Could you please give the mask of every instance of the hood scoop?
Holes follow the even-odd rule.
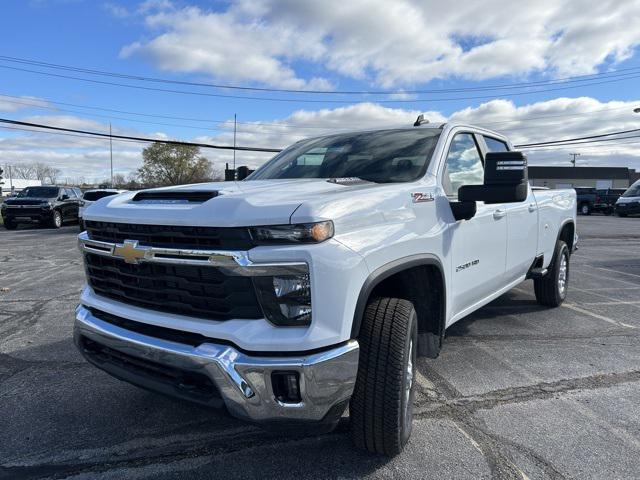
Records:
[[[131,202],[143,204],[186,204],[203,203],[219,195],[219,191],[199,191],[169,190],[167,191],[145,191],[137,193],[132,199]]]

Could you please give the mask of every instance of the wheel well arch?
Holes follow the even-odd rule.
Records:
[[[567,245],[569,249],[569,252],[573,252],[575,244],[575,225],[572,220],[568,220],[560,228],[558,236],[558,240],[564,241]]]
[[[370,299],[377,297],[390,297],[401,298],[411,301],[414,305],[418,318],[418,334],[427,333],[432,333],[438,336],[441,342],[444,335],[446,319],[446,284],[443,266],[437,257],[429,255],[416,255],[396,260],[377,269],[366,280],[360,292],[356,306],[352,327],[351,338],[358,337],[364,312]]]

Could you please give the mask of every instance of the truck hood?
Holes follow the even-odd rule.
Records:
[[[56,197],[49,198],[35,197],[23,197],[17,198],[6,199],[5,202],[8,205],[38,205],[44,202],[53,202],[57,200]]]
[[[148,199],[141,201],[134,198],[141,192],[128,192],[118,195],[103,198],[90,205],[83,214],[84,220],[106,221],[127,223],[200,226],[247,226],[285,224],[290,223],[295,211],[305,203],[307,212],[318,211],[322,220],[335,213],[324,208],[317,209],[311,207],[330,204],[341,199],[340,205],[347,201],[356,191],[368,191],[384,188],[385,185],[366,182],[348,183],[335,183],[322,179],[282,179],[280,180],[262,180],[235,182],[220,182],[151,189],[143,192],[160,195],[167,192],[167,198]],[[189,193],[210,193],[213,197],[203,202],[186,202]],[[305,221],[310,221],[307,213]],[[185,199],[180,199],[182,193]]]

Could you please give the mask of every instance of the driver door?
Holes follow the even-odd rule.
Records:
[[[499,204],[486,205],[482,202],[477,202],[477,211],[475,216],[469,220],[456,221],[453,217],[449,227],[451,243],[451,266],[452,300],[451,318],[455,320],[465,315],[467,311],[503,286],[506,266],[507,222],[505,205]],[[457,201],[459,186],[484,184],[484,167],[480,148],[477,139],[473,133],[461,132],[455,134],[450,143],[445,161],[442,182],[446,194],[450,202]]]

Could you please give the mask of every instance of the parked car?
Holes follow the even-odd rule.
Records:
[[[7,199],[2,203],[1,210],[4,226],[7,230],[13,230],[21,223],[37,223],[55,228],[60,228],[64,222],[77,221],[81,190],[75,187],[49,186],[33,186],[24,188],[17,196]]]
[[[242,182],[223,182],[130,192],[100,201],[85,212],[86,231],[78,235],[88,280],[75,315],[74,340],[87,361],[118,378],[149,389],[210,406],[226,407],[232,415],[265,425],[334,427],[349,404],[351,436],[357,446],[377,453],[396,454],[404,447],[411,433],[417,356],[438,357],[446,328],[531,277],[538,303],[557,308],[567,296],[570,255],[577,246],[575,190],[532,190],[528,183],[526,158],[502,135],[477,127],[455,124],[421,125],[415,127],[337,134],[301,141],[281,152]]]
[[[614,213],[615,205],[617,200],[623,193],[625,189],[598,189],[590,187],[576,187],[578,212],[584,215],[588,215],[594,212],[598,212],[610,215]]]
[[[624,192],[620,198],[616,201],[615,208],[616,214],[622,217],[632,214],[640,214],[640,180],[638,180]]]
[[[80,231],[84,231],[83,214],[85,209],[96,201],[100,199],[105,197],[119,194],[125,192],[126,190],[103,188],[105,189],[94,189],[85,191],[80,202],[79,206],[78,219]]]

